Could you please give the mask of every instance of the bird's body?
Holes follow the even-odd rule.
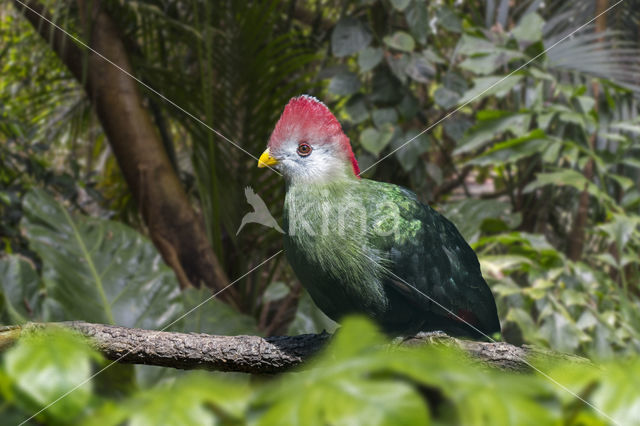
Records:
[[[422,331],[440,330],[451,334],[478,337],[500,331],[494,299],[481,274],[477,257],[452,223],[429,207],[420,203],[414,193],[396,185],[359,178],[357,166],[346,137],[326,106],[313,98],[303,96],[292,100],[283,114],[271,138],[268,151],[260,158],[279,165],[287,180],[284,225],[286,232],[284,239],[285,253],[296,274],[319,308],[337,322],[347,314],[364,314],[373,319],[388,333],[406,335]],[[299,124],[295,119],[304,119],[314,117],[312,124]]]

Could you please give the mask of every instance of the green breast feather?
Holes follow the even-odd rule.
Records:
[[[420,331],[442,330],[451,334],[480,337],[500,330],[494,299],[481,274],[477,257],[451,222],[429,207],[420,203],[412,192],[395,185],[367,180],[350,180],[289,187],[285,202],[285,252],[295,272],[318,306],[335,321],[350,313],[360,313],[372,317],[389,333],[408,334]]]

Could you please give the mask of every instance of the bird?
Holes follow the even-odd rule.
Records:
[[[247,186],[244,191],[247,202],[253,207],[254,211],[245,214],[241,221],[241,224],[237,231],[236,237],[247,223],[256,223],[276,229],[279,233],[285,233],[280,227],[278,223],[269,211],[265,203],[255,192],[251,187]]]
[[[477,256],[453,223],[429,206],[419,201],[415,193],[398,185],[361,178],[359,168],[348,137],[339,122],[324,103],[308,94],[289,99],[267,142],[267,148],[259,158],[258,167],[274,168],[284,176],[285,192],[283,221],[285,254],[294,272],[317,306],[329,317],[338,323],[349,315],[367,315],[388,335],[401,336],[441,332],[452,336],[485,339],[501,331],[495,300],[481,273]]]

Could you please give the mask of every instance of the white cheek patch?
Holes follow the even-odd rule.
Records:
[[[283,174],[292,182],[319,182],[325,180],[346,176],[344,164],[344,160],[340,158],[336,158],[334,152],[320,145],[313,147],[311,154],[307,156],[300,156],[297,152],[297,143],[293,149],[293,154],[291,151],[287,152],[281,161]]]

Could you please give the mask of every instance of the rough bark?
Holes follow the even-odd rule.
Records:
[[[93,9],[85,11],[84,1],[79,0],[81,19],[89,30],[88,43],[92,48],[110,60],[111,64],[93,52],[86,51],[39,15],[51,20],[51,16],[38,1],[25,1],[26,7],[14,0],[15,5],[67,67],[74,76],[84,87],[106,134],[113,152],[148,229],[151,238],[165,260],[174,270],[181,286],[199,286],[204,284],[216,290],[224,288],[227,283],[227,278],[212,250],[200,216],[194,210],[163,146],[161,138],[152,123],[149,112],[145,107],[136,81],[125,73],[133,73],[124,44],[113,21],[100,6],[100,1],[92,0]],[[222,293],[221,298],[229,300],[233,292]]]
[[[0,350],[8,347],[25,333],[36,333],[46,327],[63,326],[74,330],[89,338],[92,346],[107,358],[121,363],[154,365],[182,369],[198,369],[259,374],[269,374],[280,373],[301,365],[325,346],[331,337],[328,333],[263,338],[256,336],[221,336],[191,333],[180,333],[128,328],[115,326],[82,322],[37,324],[0,328]],[[438,344],[458,347],[469,354],[471,359],[483,365],[504,370],[517,371],[530,371],[532,359],[538,362],[556,362],[562,360],[583,363],[590,362],[583,358],[527,346],[518,347],[502,342],[492,343],[463,340],[439,334],[433,336],[405,339],[400,345]]]

